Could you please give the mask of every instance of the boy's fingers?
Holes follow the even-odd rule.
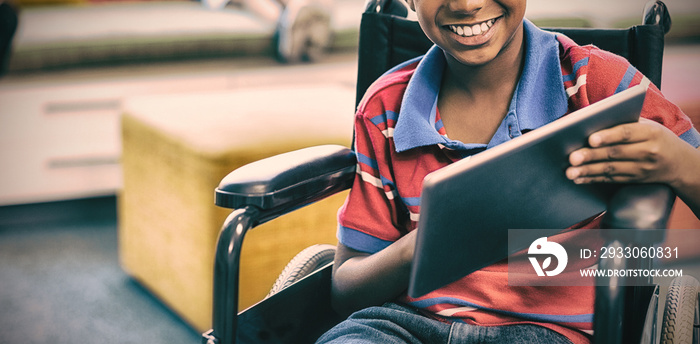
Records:
[[[641,181],[645,178],[644,169],[640,169],[638,163],[632,162],[623,161],[619,162],[608,162],[585,165],[586,166],[571,167],[566,170],[566,174],[567,178],[572,180],[577,183],[606,182],[620,182]]]
[[[631,123],[619,125],[612,128],[601,130],[590,135],[588,140],[591,147],[599,147],[614,144],[631,143],[643,141],[649,138],[651,128],[650,124],[655,122],[646,120],[635,123]]]
[[[643,150],[638,145],[632,144],[627,145],[621,144],[619,145],[604,146],[599,148],[583,148],[576,151],[572,152],[569,158],[569,162],[574,166],[578,166],[587,163],[599,161],[630,160],[646,160],[647,156]]]

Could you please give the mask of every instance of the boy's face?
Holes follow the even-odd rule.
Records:
[[[514,41],[521,42],[522,36],[522,26],[526,5],[526,0],[408,0],[409,5],[416,13],[421,27],[431,41],[436,44],[462,64],[474,66],[482,65],[491,61],[508,49],[514,49],[519,50],[519,44],[510,44]]]

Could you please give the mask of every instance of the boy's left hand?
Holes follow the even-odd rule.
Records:
[[[639,122],[620,125],[612,128],[599,131],[589,136],[589,146],[572,152],[569,157],[569,162],[573,165],[566,170],[566,176],[577,183],[608,182],[641,183],[658,182],[668,184],[675,189],[682,186],[681,173],[694,166],[683,166],[697,159],[687,159],[697,154],[691,145],[686,143],[674,134],[671,130],[656,122],[642,118]]]

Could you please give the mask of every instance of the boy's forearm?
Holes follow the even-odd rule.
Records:
[[[342,314],[348,314],[354,311],[371,306],[380,305],[397,297],[407,289],[410,272],[411,261],[415,244],[415,231],[408,234],[381,251],[371,255],[361,254],[340,244],[338,249],[333,273],[332,294],[333,307]]]

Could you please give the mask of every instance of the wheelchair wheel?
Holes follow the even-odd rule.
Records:
[[[698,343],[699,339],[697,333],[694,333],[694,324],[698,321],[697,317],[698,307],[698,294],[700,287],[699,282],[694,278],[690,276],[682,276],[674,279],[670,285],[668,294],[666,299],[661,332],[661,344]]]
[[[319,244],[308,247],[295,256],[287,265],[281,273],[268,294],[266,298],[271,296],[289,286],[320,268],[333,261],[335,253],[336,247],[332,245],[324,244]]]

